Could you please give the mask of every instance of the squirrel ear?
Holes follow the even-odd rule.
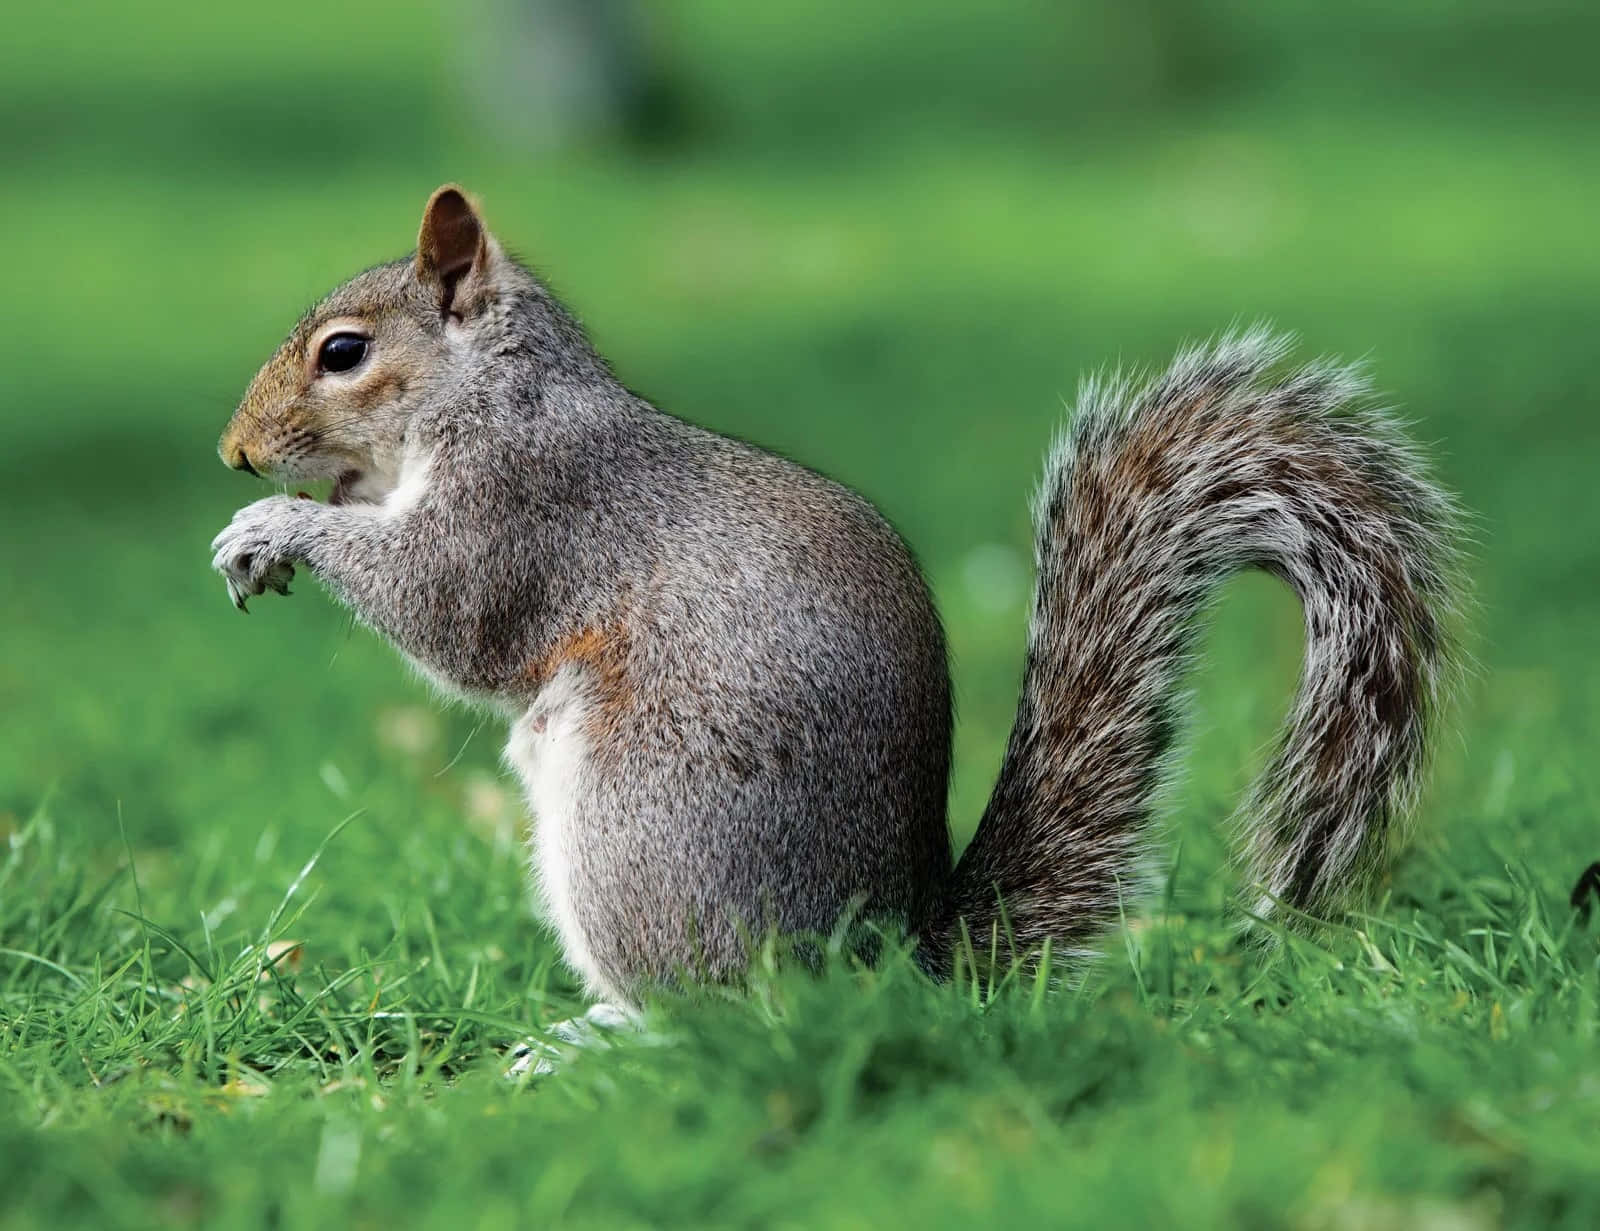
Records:
[[[463,191],[455,185],[449,184],[437,188],[426,204],[419,233],[415,265],[417,275],[420,280],[437,288],[441,311],[460,317],[468,304],[466,291],[482,289],[469,287],[468,283],[481,282],[489,259],[488,234],[476,210]]]

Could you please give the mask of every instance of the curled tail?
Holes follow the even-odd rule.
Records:
[[[1182,678],[1198,627],[1223,581],[1242,568],[1262,568],[1288,582],[1304,605],[1307,650],[1299,688],[1275,752],[1241,810],[1240,841],[1264,910],[1281,901],[1315,914],[1365,889],[1394,847],[1426,760],[1428,729],[1454,665],[1451,619],[1456,600],[1455,505],[1429,478],[1421,456],[1384,414],[1362,404],[1367,387],[1353,370],[1321,362],[1273,380],[1267,373],[1288,351],[1286,340],[1257,331],[1181,354],[1162,378],[1139,390],[1117,379],[1084,388],[1069,433],[1053,453],[1036,506],[1038,578],[1019,708],[997,785],[973,841],[956,868],[945,916],[928,930],[929,961],[944,967],[964,923],[981,948],[997,923],[1018,955],[1034,952],[1049,938],[1057,955],[1079,949],[1116,921],[1122,899],[1146,879],[1156,803],[1182,711]]]

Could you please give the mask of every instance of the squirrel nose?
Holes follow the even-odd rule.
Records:
[[[221,451],[224,462],[231,468],[259,477],[259,473],[252,464],[244,448],[237,445],[225,445]]]

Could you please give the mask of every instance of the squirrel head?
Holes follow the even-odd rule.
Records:
[[[219,454],[229,467],[275,479],[335,479],[333,500],[375,498],[395,481],[412,416],[471,354],[475,338],[492,323],[497,305],[515,281],[515,267],[488,231],[471,201],[457,185],[437,188],[426,203],[414,258],[372,268],[340,286],[309,311],[255,376],[219,442]]]

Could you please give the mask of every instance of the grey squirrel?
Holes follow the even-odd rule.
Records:
[[[827,933],[853,912],[907,929],[928,972],[947,976],[965,949],[1069,960],[1103,933],[1150,877],[1157,801],[1182,711],[1182,677],[1201,618],[1230,573],[1260,567],[1288,582],[1304,604],[1307,657],[1283,736],[1241,810],[1239,841],[1259,908],[1328,912],[1368,888],[1401,834],[1454,657],[1456,507],[1351,369],[1324,362],[1274,376],[1286,344],[1260,329],[1187,351],[1144,387],[1119,379],[1089,383],[1047,467],[1037,503],[1037,579],[1019,707],[996,787],[971,845],[954,865],[945,816],[952,718],[945,640],[927,585],[902,540],[866,499],[801,466],[664,414],[624,387],[546,286],[504,251],[460,188],[444,185],[426,203],[415,256],[360,273],[308,312],[252,382],[219,445],[228,466],[278,480],[332,479],[328,502],[273,495],[242,508],[212,546],[237,606],[307,570],[445,691],[498,708],[511,724],[506,755],[531,803],[537,886],[568,961],[594,995],[626,1008],[662,979],[737,977],[754,933]]]

